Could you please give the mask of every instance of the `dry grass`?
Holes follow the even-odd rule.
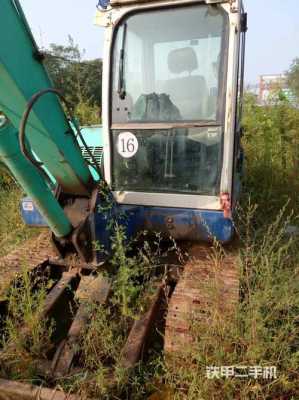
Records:
[[[38,229],[27,228],[23,221],[20,214],[20,199],[25,195],[18,187],[11,183],[11,185],[0,191],[0,257],[1,257],[16,249],[19,245],[28,239],[38,234]]]
[[[202,400],[219,399],[227,400],[236,399],[290,399],[297,399],[299,395],[299,376],[298,372],[299,360],[299,323],[298,319],[299,309],[299,274],[298,239],[285,237],[285,230],[291,219],[283,209],[273,222],[257,228],[255,217],[257,210],[250,204],[241,213],[240,230],[241,239],[240,254],[241,284],[241,298],[239,309],[234,318],[229,319],[212,309],[210,313],[213,317],[207,322],[196,323],[192,328],[192,334],[194,341],[193,353],[166,363],[166,371],[161,382],[166,381],[166,386],[171,388],[174,399]],[[215,366],[221,369],[221,366],[248,367],[260,366],[265,367],[275,366],[277,370],[277,379],[266,379],[223,377],[208,380],[206,368]]]

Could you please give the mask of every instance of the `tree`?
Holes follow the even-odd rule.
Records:
[[[288,83],[291,89],[298,99],[299,99],[299,58],[295,58],[297,59],[294,59],[288,72],[287,73]]]
[[[281,90],[272,94],[272,100],[267,104],[263,106],[259,105],[255,96],[249,93],[245,93],[244,104],[244,112],[243,125],[245,129],[244,143],[246,144],[246,154],[251,163],[258,165],[268,171],[267,179],[273,175],[277,175],[277,171],[284,172],[284,178],[298,172],[299,162],[299,110],[291,104],[284,92]]]
[[[61,91],[69,103],[75,113],[79,118],[81,124],[90,124],[99,123],[100,119],[102,83],[102,59],[84,60],[84,51],[81,51],[69,35],[69,42],[67,46],[51,44],[49,51],[46,51],[45,65],[49,73],[55,87]]]

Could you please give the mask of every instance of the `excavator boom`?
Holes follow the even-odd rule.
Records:
[[[97,181],[93,176],[79,146],[76,136],[83,137],[73,120],[71,124],[63,109],[70,110],[65,99],[54,87],[43,64],[44,56],[38,49],[18,0],[4,0],[1,5],[0,26],[0,114],[2,114],[0,130],[0,159],[6,164],[25,191],[31,197],[53,234],[53,240],[60,254],[64,256],[65,248],[70,246],[72,251],[76,250],[85,261],[91,259],[92,242],[88,218],[95,204]],[[88,153],[90,151],[83,139],[83,143]],[[84,238],[81,244],[80,237]]]
[[[18,1],[14,0],[4,0],[1,5],[0,42],[0,107],[15,128],[19,129],[20,121],[30,99],[39,92],[52,87],[52,84],[42,62],[43,58],[36,45]],[[88,195],[91,191],[94,183],[87,165],[82,155],[59,100],[53,93],[46,93],[34,106],[27,124],[27,138],[30,146],[41,162],[43,162],[65,192],[77,195]]]

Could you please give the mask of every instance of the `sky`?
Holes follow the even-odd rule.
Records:
[[[284,73],[289,67],[293,59],[299,56],[299,7],[298,0],[244,0],[246,10],[248,14],[248,24],[249,28],[247,37],[245,83],[254,83],[258,82],[259,75]],[[68,35],[72,36],[81,49],[86,49],[85,57],[89,59],[102,57],[103,51],[103,28],[93,25],[97,0],[53,0],[49,1],[25,0],[19,0],[22,6],[37,42],[42,47],[48,47],[50,43],[66,44]]]

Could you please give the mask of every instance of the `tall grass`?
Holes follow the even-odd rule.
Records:
[[[2,378],[20,379],[33,380],[38,378],[38,364],[42,359],[46,359],[47,354],[51,347],[51,337],[53,330],[53,324],[48,322],[44,317],[43,313],[47,291],[44,282],[39,282],[38,290],[36,286],[37,282],[30,276],[30,272],[24,267],[21,277],[14,283],[10,289],[8,297],[8,315],[5,321],[3,334],[0,343],[2,349],[0,353],[0,374]]]
[[[38,230],[27,227],[22,220],[20,212],[20,201],[24,193],[13,183],[11,182],[8,184],[0,186],[0,257],[17,248],[24,241],[37,234]]]
[[[246,169],[244,191],[245,197],[251,196],[252,202],[258,204],[260,208],[260,214],[271,219],[288,201],[288,210],[299,214],[299,181],[298,177],[299,165],[299,110],[291,106],[283,94],[277,94],[271,104],[264,106],[258,105],[254,96],[249,94],[245,97],[245,113],[243,122],[245,130],[243,141],[243,145],[245,149],[245,163]]]
[[[234,319],[226,319],[220,314],[214,313],[214,318],[207,323],[197,324],[192,331],[194,342],[193,354],[165,364],[166,372],[160,382],[166,385],[165,393],[171,392],[171,398],[184,399],[245,399],[299,399],[299,270],[298,237],[289,237],[287,233],[289,225],[298,223],[299,205],[298,153],[299,131],[299,111],[291,107],[284,97],[278,96],[275,103],[261,108],[250,94],[246,102],[244,123],[245,127],[245,135],[243,141],[246,157],[246,173],[243,185],[243,195],[236,224],[240,239],[239,262],[241,281],[241,296],[239,309]],[[274,366],[278,369],[276,379],[223,377],[219,379],[208,379],[206,368],[211,366],[263,367]]]
[[[235,318],[228,318],[220,313],[211,313],[213,318],[195,325],[192,330],[194,344],[191,358],[189,353],[174,362],[166,362],[166,385],[170,387],[175,399],[281,399],[297,399],[299,395],[299,375],[298,371],[299,359],[299,288],[298,279],[299,275],[298,240],[285,237],[285,229],[290,220],[284,208],[272,223],[256,228],[255,216],[257,212],[256,207],[250,204],[242,210],[240,234],[241,238],[240,257],[241,283],[241,302]],[[253,367],[255,366],[266,367],[276,366],[278,378],[269,380],[262,377],[254,378],[219,377],[208,379],[207,368],[216,366]]]

